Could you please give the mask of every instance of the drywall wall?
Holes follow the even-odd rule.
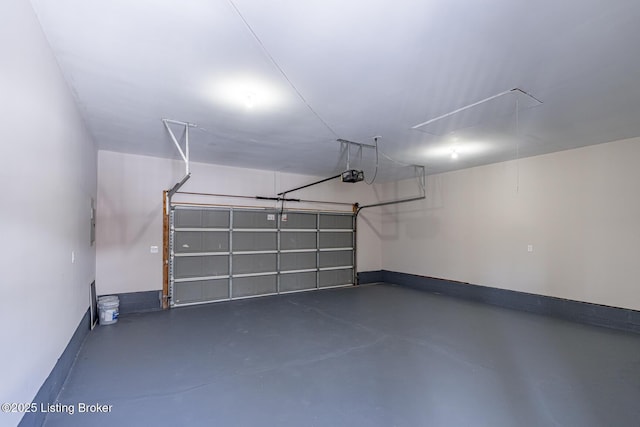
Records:
[[[384,269],[613,306],[640,310],[640,296],[637,285],[640,274],[640,200],[638,196],[640,140],[636,138],[453,172],[427,176],[427,198],[424,202],[383,208],[382,263]],[[410,191],[413,182],[398,182],[380,186],[379,191],[386,196],[403,195]]]
[[[18,0],[3,0],[0,4],[0,116],[3,149],[0,158],[0,180],[2,184],[2,217],[0,233],[3,239],[0,320],[3,328],[0,364],[3,368],[0,384],[0,402],[31,402],[60,356],[89,306],[89,286],[95,274],[95,250],[90,244],[90,202],[96,195],[96,152],[91,136],[87,133],[69,89],[60,71],[29,2]],[[16,425],[21,417],[20,413],[0,413],[0,425]]]
[[[162,252],[150,253],[150,246],[162,247],[162,191],[170,188],[184,176],[184,163],[180,161],[105,151],[100,150],[98,156],[97,267],[97,293],[103,294],[158,290],[162,289]],[[228,167],[208,164],[191,163],[192,178],[182,187],[181,191],[215,193],[251,196],[273,196],[277,193],[314,181],[316,177]],[[358,270],[380,270],[380,217],[375,208],[363,212],[358,223]],[[296,192],[289,197],[329,201],[359,202],[363,203],[377,200],[373,188],[363,183],[346,184],[336,180]],[[255,200],[183,196],[177,195],[174,201],[276,207],[275,202],[262,202]],[[287,203],[290,208],[338,209],[350,210],[350,206],[318,205]]]

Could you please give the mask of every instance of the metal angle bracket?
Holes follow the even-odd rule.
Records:
[[[163,118],[162,121],[171,139],[172,140],[185,163],[185,176],[178,182],[167,192],[166,209],[165,215],[168,215],[171,203],[172,196],[182,187],[191,176],[190,169],[189,135],[189,129],[197,126],[192,123],[168,119]],[[175,134],[171,128],[170,124],[182,126],[184,127],[184,150]]]
[[[178,150],[181,156],[185,163],[185,174],[188,175],[189,173],[189,128],[197,126],[192,123],[173,120],[167,119],[162,119],[162,121],[173,142]],[[178,140],[178,139],[169,125],[171,124],[178,125],[184,127],[184,139],[185,149],[183,150],[181,145]]]

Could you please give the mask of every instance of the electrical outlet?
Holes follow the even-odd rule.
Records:
[[[159,252],[159,250],[158,246],[150,246],[150,253],[155,254]]]
[[[533,245],[529,244],[527,247],[527,251],[531,253],[532,251],[533,253]]]

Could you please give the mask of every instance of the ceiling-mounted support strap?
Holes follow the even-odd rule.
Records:
[[[471,108],[478,106],[482,104],[511,93],[520,93],[532,99],[538,104],[544,103],[539,99],[534,96],[530,93],[516,87],[512,89],[504,91],[494,95],[473,103],[462,107],[450,112],[415,125],[410,128],[414,130],[459,113]]]
[[[170,189],[166,194],[167,199],[166,202],[166,212],[167,216],[170,209],[171,199],[174,194],[184,185],[191,175],[190,170],[189,147],[189,128],[197,126],[191,123],[167,119],[161,119],[172,140],[185,163],[185,176]],[[184,127],[184,142],[185,148],[183,149],[176,136],[170,126],[170,124],[178,125]]]

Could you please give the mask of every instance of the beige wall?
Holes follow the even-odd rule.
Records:
[[[427,177],[427,201],[385,208],[383,217],[382,269],[454,280],[495,287],[640,310],[640,191],[640,139],[636,138]],[[383,184],[378,190],[385,197],[407,194],[413,182]],[[528,252],[528,245],[533,245],[533,252]]]
[[[184,163],[165,159],[103,151],[99,151],[98,164],[97,262],[96,269],[98,294],[103,294],[158,290],[162,288],[162,253],[150,254],[150,245],[162,247],[162,191],[171,187],[184,176]],[[191,163],[192,178],[183,186],[182,191],[230,194],[252,196],[272,196],[281,191],[314,181],[315,177],[227,167],[216,165]],[[379,270],[381,265],[379,232],[381,228],[379,212],[373,209],[363,212],[358,223],[358,267],[360,271]],[[372,202],[376,198],[373,188],[363,183],[347,184],[336,180],[293,193],[289,197],[320,200],[352,202]],[[209,203],[275,207],[275,202],[263,202],[241,199],[201,198],[178,196],[173,200]],[[287,206],[292,208],[337,209],[332,205],[308,205],[290,202]],[[338,208],[350,210],[348,206]]]
[[[0,180],[2,184],[2,219],[0,229],[3,243],[0,288],[0,324],[4,325],[0,361],[3,370],[0,385],[0,402],[31,402],[64,350],[89,306],[90,287],[95,271],[95,250],[90,244],[90,200],[96,197],[96,151],[91,137],[86,130],[71,94],[29,3],[21,0],[2,0],[0,6],[0,117],[2,133],[2,154],[0,158]],[[1,425],[17,425],[22,413],[2,413],[0,419]],[[76,258],[72,264],[71,252]]]

